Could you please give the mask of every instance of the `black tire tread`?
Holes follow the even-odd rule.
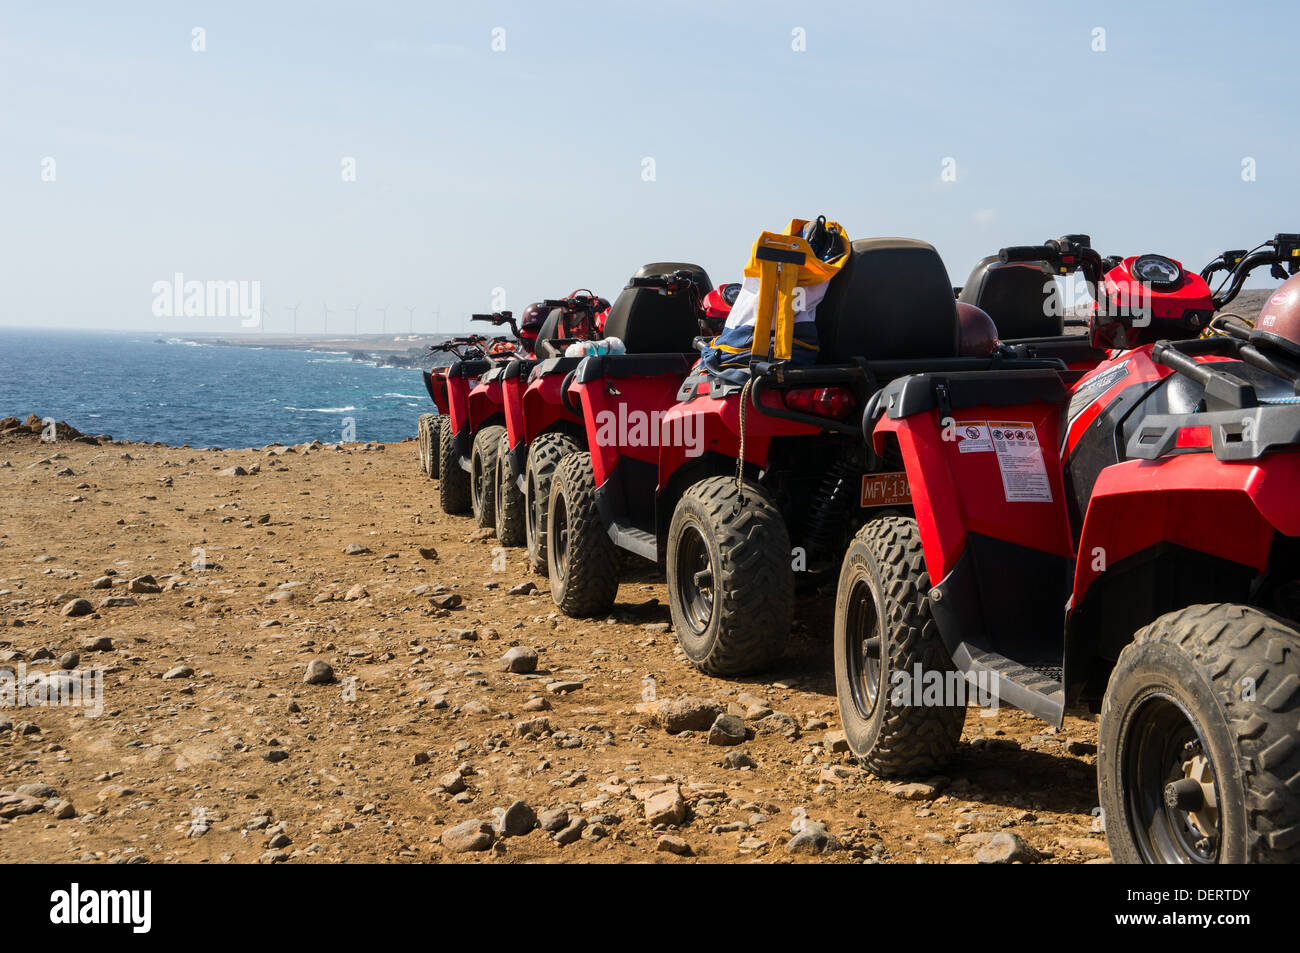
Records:
[[[530,444],[527,457],[527,470],[533,474],[533,481],[537,494],[535,504],[537,508],[535,515],[536,536],[532,538],[525,537],[529,561],[534,572],[544,576],[548,574],[546,551],[546,517],[549,498],[549,486],[556,468],[564,457],[581,450],[578,441],[569,434],[561,432],[546,432],[537,436]]]
[[[584,618],[607,614],[615,604],[619,583],[619,572],[616,548],[598,511],[595,480],[589,452],[576,452],[565,456],[558,466],[550,486],[549,502],[561,494],[565,497],[568,525],[568,558],[562,575],[552,559],[548,568],[552,598],[559,609],[570,617]],[[551,520],[548,515],[548,534]]]
[[[523,496],[512,473],[509,457],[509,436],[503,431],[498,442],[496,471],[495,530],[501,546],[520,547],[525,541],[525,518]]]
[[[474,436],[472,448],[471,491],[471,508],[477,524],[480,528],[495,529],[496,463],[500,439],[505,433],[505,428],[499,425],[489,425],[480,429]],[[475,480],[474,471],[481,473],[481,478]]]
[[[743,506],[736,507],[741,494],[733,477],[710,477],[691,486],[677,503],[697,506],[717,543],[721,559],[720,574],[714,585],[717,634],[705,658],[692,661],[703,673],[717,677],[733,677],[767,669],[782,657],[793,620],[794,578],[788,531],[780,511],[765,489],[746,480]],[[672,614],[678,632],[690,631],[681,608],[677,605],[676,586],[670,583],[669,591]]]
[[[919,663],[924,671],[950,672],[954,667],[931,613],[928,598],[931,585],[916,521],[909,517],[892,516],[875,519],[861,528],[855,538],[866,546],[876,567],[887,619],[888,672],[903,671],[911,673]],[[887,705],[871,751],[856,753],[864,767],[881,777],[925,777],[950,760],[959,742],[965,718],[965,706],[890,705],[888,686],[876,705]]]
[[[451,428],[445,420],[438,429],[440,480],[439,481],[439,499],[442,510],[447,514],[456,515],[467,513],[471,509],[469,475],[461,468],[455,447],[455,438]]]
[[[1246,835],[1245,855],[1249,863],[1300,863],[1300,638],[1294,625],[1255,607],[1227,603],[1194,605],[1163,615],[1139,631],[1121,653],[1115,666],[1124,665],[1127,655],[1141,651],[1142,646],[1157,643],[1175,647],[1192,660],[1219,702],[1230,735],[1236,739],[1245,795]],[[1254,699],[1243,698],[1242,684],[1244,679],[1252,679]],[[1102,721],[1113,713],[1108,692],[1102,706]]]

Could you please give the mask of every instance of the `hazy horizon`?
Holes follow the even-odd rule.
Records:
[[[148,1],[110,10],[93,4],[10,2],[0,17],[6,119],[0,161],[6,211],[0,253],[9,273],[0,326],[88,330],[135,329],[148,334],[249,333],[230,313],[157,315],[158,286],[182,274],[187,281],[255,288],[262,330],[290,334],[296,305],[298,335],[368,333],[453,333],[469,329],[468,312],[511,309],[585,285],[611,298],[637,266],[652,259],[698,261],[718,283],[737,278],[758,232],[821,213],[842,221],[852,238],[899,234],[933,242],[958,286],[978,259],[1002,246],[1087,231],[1102,254],[1166,253],[1196,270],[1225,248],[1251,247],[1281,231],[1300,231],[1300,183],[1292,173],[1299,133],[1289,95],[1290,30],[1268,28],[1291,12],[1284,4],[1259,3],[1246,18],[1218,4],[969,7],[955,2],[814,8],[723,0],[704,5],[669,0],[647,10],[584,3],[394,4],[336,2],[183,6]]]

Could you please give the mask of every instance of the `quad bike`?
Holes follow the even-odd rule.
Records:
[[[496,439],[495,451],[491,453],[492,472],[488,476],[493,497],[494,524],[497,536],[503,546],[527,545],[532,566],[545,556],[537,550],[533,511],[528,505],[527,462],[534,445],[543,458],[554,452],[557,440],[576,432],[572,414],[561,401],[559,385],[565,373],[580,360],[563,356],[569,345],[598,338],[598,328],[610,304],[586,289],[577,289],[565,298],[546,299],[529,307],[546,316],[538,329],[532,359],[515,361],[504,368],[501,375],[503,420],[484,441]],[[550,472],[543,464],[537,468],[545,480]]]
[[[861,426],[871,453],[898,462],[910,491],[910,504],[870,521],[857,533],[843,560],[837,590],[834,653],[838,703],[850,748],[872,771],[885,776],[921,775],[936,770],[957,746],[965,715],[967,683],[1059,727],[1067,706],[1085,704],[1100,715],[1098,782],[1107,840],[1117,862],[1174,863],[1300,862],[1300,376],[1300,276],[1287,279],[1256,322],[1212,322],[1206,305],[1231,301],[1252,269],[1267,265],[1284,276],[1300,271],[1300,235],[1281,235],[1250,253],[1229,257],[1227,290],[1206,296],[1204,277],[1187,275],[1176,262],[1109,261],[1091,322],[1091,341],[1110,355],[1091,371],[999,369],[974,372],[929,371],[894,379],[873,398]],[[933,675],[948,689],[924,700],[905,687]],[[1131,278],[1146,284],[1141,310],[1116,299],[1133,291]],[[1005,260],[1040,260],[1048,248],[1004,250]]]
[[[511,479],[521,496],[525,540],[531,567],[540,574],[549,573],[549,511],[552,482],[563,460],[571,454],[586,452],[589,442],[582,409],[570,389],[583,358],[564,356],[571,339],[563,337],[539,350],[539,362],[531,370],[521,367],[507,370],[505,380],[509,450],[500,485],[507,488]],[[589,316],[593,327],[589,337],[604,336],[621,339],[628,356],[666,345],[660,337],[630,334],[619,306],[611,307],[606,300],[570,299],[546,303],[573,310],[579,332],[585,328],[584,317]],[[654,262],[641,267],[630,280],[635,283],[665,272],[680,273],[698,296],[714,292],[706,273],[699,266],[672,262]],[[666,346],[688,352],[707,318],[697,302],[690,304],[687,324]],[[678,352],[676,367],[679,381],[689,363]],[[730,308],[720,297],[714,309]]]
[[[421,371],[423,381],[437,412],[422,414],[418,417],[417,442],[420,467],[423,474],[432,479],[438,479],[440,474],[440,460],[439,449],[440,433],[448,411],[446,375],[450,364],[437,363],[428,370]],[[438,354],[451,354],[456,361],[481,359],[485,340],[481,335],[455,337],[429,347],[428,352]]]
[[[796,580],[833,572],[856,526],[874,511],[906,502],[906,483],[897,462],[883,459],[861,443],[860,419],[869,398],[885,381],[923,369],[1062,368],[1063,362],[1000,351],[986,315],[960,319],[948,274],[932,246],[903,238],[856,241],[815,313],[823,364],[802,367],[756,358],[744,385],[723,380],[696,365],[690,349],[698,307],[689,282],[673,274],[636,278],[615,302],[608,323],[628,338],[654,339],[650,352],[586,358],[578,367],[567,392],[582,409],[589,451],[565,457],[550,488],[548,542],[563,555],[550,561],[551,591],[557,605],[570,616],[607,613],[617,594],[619,548],[665,566],[673,621],[683,650],[695,666],[712,675],[735,675],[760,669],[781,657],[792,619]]]
[[[475,437],[483,427],[501,420],[500,371],[507,363],[526,353],[516,331],[516,338],[499,337],[481,340],[478,357],[468,352],[466,359],[454,361],[445,372],[447,410],[439,431],[439,494],[441,507],[447,514],[460,514],[472,510],[480,526],[492,525],[490,498],[483,494],[482,459],[475,456]],[[509,311],[495,314],[471,316],[471,320],[514,325]],[[477,463],[480,472],[473,471]]]

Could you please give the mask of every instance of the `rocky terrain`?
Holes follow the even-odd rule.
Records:
[[[652,570],[624,582],[611,618],[579,622],[557,614],[542,578],[530,574],[522,550],[504,550],[471,520],[440,514],[433,485],[418,472],[414,442],[218,451],[118,443],[57,429],[49,443],[12,418],[0,426],[0,707],[0,786],[0,861],[9,862],[903,862],[1100,862],[1109,856],[1094,816],[1096,726],[1088,715],[1070,716],[1060,733],[1016,711],[970,712],[958,756],[942,776],[901,783],[875,778],[854,764],[839,733],[830,656],[831,600],[812,598],[802,605],[786,662],[763,678],[723,682],[696,673],[676,651],[662,581]]]

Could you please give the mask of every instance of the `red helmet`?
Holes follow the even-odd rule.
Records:
[[[996,324],[987,312],[975,305],[966,302],[958,301],[956,305],[958,319],[959,355],[965,357],[989,357],[994,353],[999,342]]]
[[[519,321],[519,337],[531,350],[535,344],[541,327],[550,314],[550,309],[545,308],[541,303],[537,302],[528,305],[521,314]]]
[[[1261,350],[1274,350],[1291,359],[1300,359],[1300,274],[1288,279],[1271,295],[1262,310],[1249,336],[1251,343]]]

